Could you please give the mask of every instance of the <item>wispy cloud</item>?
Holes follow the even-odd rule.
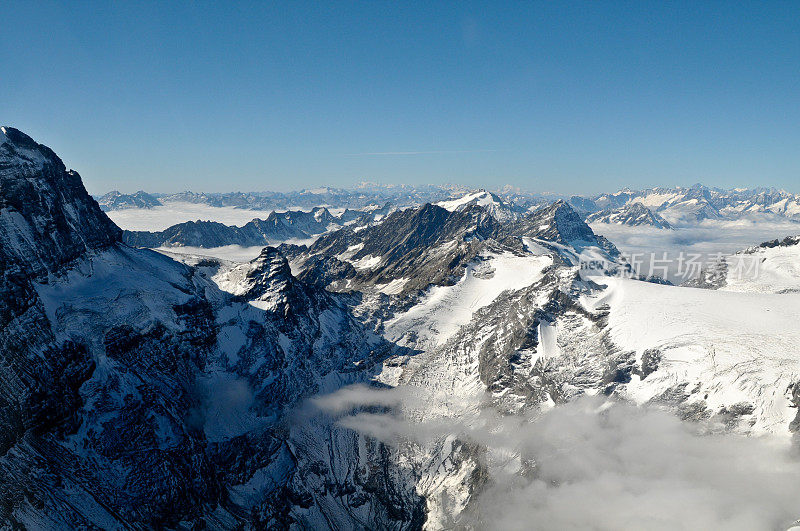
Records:
[[[480,149],[478,150],[443,150],[421,151],[398,151],[376,152],[350,153],[345,156],[408,156],[415,155],[450,154],[484,153],[497,152],[500,150],[492,149]]]

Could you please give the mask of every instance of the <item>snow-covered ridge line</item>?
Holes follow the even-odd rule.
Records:
[[[784,218],[800,222],[800,195],[773,188],[738,189],[726,190],[718,188],[709,188],[698,184],[691,187],[657,188],[635,191],[626,189],[612,194],[602,194],[590,197],[574,196],[569,200],[575,207],[591,215],[602,210],[613,209],[639,204],[662,216],[672,225],[687,226],[708,219],[754,219],[772,220]]]

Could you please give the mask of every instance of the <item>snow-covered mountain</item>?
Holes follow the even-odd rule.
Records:
[[[662,217],[640,203],[639,202],[629,203],[621,207],[596,212],[586,217],[587,223],[599,223],[618,224],[632,226],[649,226],[660,229],[672,229],[671,225]]]
[[[131,208],[136,208],[149,209],[162,204],[157,198],[143,191],[139,191],[133,194],[123,194],[115,190],[104,195],[97,200],[102,210],[106,211],[110,211]]]
[[[484,190],[480,190],[475,192],[471,192],[459,197],[436,203],[438,205],[450,211],[464,209],[472,205],[477,205],[482,207],[489,212],[489,214],[499,221],[509,221],[517,218],[521,213],[526,212],[524,208],[517,207],[504,201],[495,194]]]
[[[592,197],[573,196],[570,201],[577,209],[592,214],[605,210],[611,210],[640,203],[673,225],[691,225],[707,219],[751,219],[755,220],[768,219],[787,219],[800,221],[800,196],[781,190],[763,188],[726,190],[715,188],[709,188],[699,184],[690,187],[656,188],[638,191],[624,190],[611,194],[604,194]]]
[[[232,207],[256,210],[282,210],[303,208],[307,209],[319,206],[332,206],[338,208],[364,209],[373,205],[383,205],[388,202],[398,206],[410,206],[447,199],[455,194],[462,195],[469,190],[455,186],[435,186],[383,185],[363,183],[355,188],[345,189],[326,187],[287,192],[252,192],[206,193],[189,191],[171,194],[149,194],[163,204],[178,203],[204,204],[213,207]],[[125,208],[129,205],[129,201],[113,201],[121,194],[112,191],[101,199],[109,198],[108,204],[110,209]],[[133,196],[121,196],[126,199]]]
[[[336,212],[340,222],[350,222],[370,211],[415,207],[428,203],[438,204],[449,210],[463,208],[471,204],[482,206],[501,222],[512,220],[529,211],[550,203],[559,197],[522,191],[507,186],[495,191],[473,190],[455,186],[424,186],[364,184],[352,189],[323,188],[284,193],[272,192],[215,194],[187,192],[175,194],[147,194],[141,191],[129,196],[114,191],[99,199],[101,206],[127,229],[145,229],[145,220],[165,217],[175,219],[172,223],[164,223],[159,230],[186,221],[200,219],[221,220],[241,217],[222,210],[265,212],[262,218],[271,212],[326,207]],[[655,188],[638,191],[627,190],[594,196],[571,196],[567,202],[589,222],[615,225],[666,228],[692,228],[708,222],[743,221],[754,223],[800,222],[800,196],[785,191],[764,188],[723,190],[698,184],[691,187]],[[168,239],[181,230],[174,229],[162,239]],[[189,211],[198,212],[195,218]],[[142,212],[138,219],[134,212]]]
[[[3,128],[0,138],[0,414],[0,522],[32,528],[173,528],[420,529],[491,528],[494,521],[486,494],[505,484],[507,499],[536,484],[541,501],[560,491],[576,507],[586,494],[567,481],[587,468],[579,463],[554,481],[545,481],[569,446],[530,456],[506,443],[502,430],[491,428],[485,438],[473,429],[491,417],[523,434],[530,415],[541,415],[588,396],[602,401],[591,417],[609,423],[612,399],[663,409],[716,433],[789,435],[800,428],[795,409],[800,399],[800,336],[794,331],[800,293],[785,288],[798,281],[793,258],[797,241],[774,242],[746,252],[770,266],[770,289],[703,289],[662,285],[632,279],[614,244],[595,234],[568,202],[556,201],[504,219],[484,196],[453,205],[427,203],[403,209],[386,208],[365,222],[323,232],[312,245],[266,246],[255,260],[242,263],[184,256],[180,262],[157,252],[126,246],[120,232],[55,154],[13,128]],[[789,527],[798,515],[782,507],[744,512],[724,499],[728,521]],[[647,507],[669,526],[693,524],[671,505],[660,502],[674,484],[647,493]],[[639,431],[610,430],[610,443],[622,449],[618,469],[637,448]],[[756,508],[784,496],[786,482],[760,482]],[[567,418],[537,434],[571,433],[580,422]],[[598,528],[612,528],[600,502],[590,508]],[[329,411],[365,414],[368,423],[357,425]],[[310,214],[319,225],[332,222],[322,210]],[[405,431],[395,429],[402,417],[417,423]],[[691,484],[677,483],[677,490],[692,493]]]

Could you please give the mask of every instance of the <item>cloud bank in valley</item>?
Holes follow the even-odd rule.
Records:
[[[681,227],[674,230],[666,230],[643,226],[630,226],[618,224],[594,223],[590,225],[594,232],[611,240],[628,259],[638,263],[637,268],[640,273],[646,276],[653,273],[664,276],[658,269],[662,263],[668,266],[667,278],[673,282],[678,283],[689,279],[680,276],[678,257],[683,253],[687,256],[693,254],[701,255],[703,264],[710,265],[721,255],[729,255],[766,241],[800,234],[800,223],[787,220],[780,220],[772,222],[762,221],[753,221],[744,219],[735,221],[723,220],[706,220],[693,227]],[[655,270],[651,269],[652,260],[656,261]]]
[[[423,445],[451,433],[486,447],[485,459],[490,480],[473,499],[460,523],[485,529],[649,529],[664,530],[687,529],[763,530],[788,529],[800,515],[800,464],[787,439],[755,438],[709,432],[707,425],[682,422],[666,411],[589,398],[556,407],[541,415],[501,416],[486,408],[468,417],[415,420],[398,410],[418,411],[425,398],[416,389],[400,388],[385,391],[356,386],[315,400],[315,406],[338,418],[339,424],[392,444],[409,438]]]
[[[680,252],[694,252],[704,254],[713,254],[717,253],[730,254],[751,246],[780,237],[800,234],[800,223],[789,221],[777,221],[773,222],[744,220],[730,221],[706,220],[693,227],[681,227],[674,230],[666,230],[643,226],[630,226],[617,224],[595,223],[591,224],[593,231],[608,238],[625,253],[658,253],[667,252],[674,255]]]

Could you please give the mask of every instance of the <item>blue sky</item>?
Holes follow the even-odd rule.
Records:
[[[346,187],[362,181],[417,183],[455,183],[492,188],[507,183],[532,191],[591,193],[626,187],[703,183],[723,187],[769,185],[800,192],[800,9],[798,2],[579,2],[261,3],[27,2],[4,2],[0,68],[0,122],[20,128],[61,155],[67,165],[80,171],[90,191],[284,190],[323,185]]]

